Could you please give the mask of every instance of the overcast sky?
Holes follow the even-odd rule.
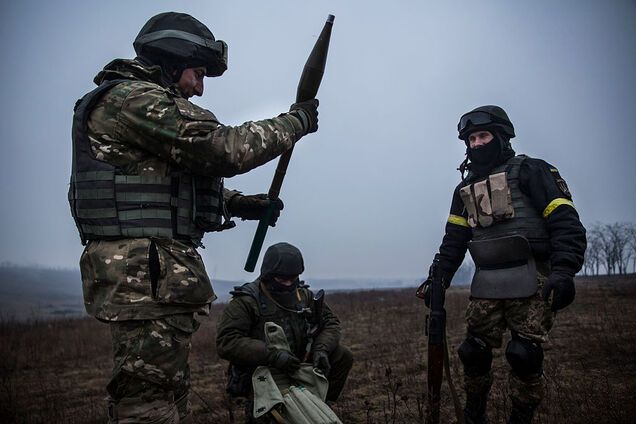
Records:
[[[1,1],[0,6],[0,79],[3,84],[0,106],[2,145],[0,169],[0,262],[76,268],[82,249],[66,200],[71,162],[70,130],[74,101],[93,88],[92,77],[113,58],[133,58],[132,41],[145,21],[156,13],[172,10],[193,14],[229,45],[229,69],[221,78],[207,79],[204,97],[193,99],[228,125],[275,116],[291,105],[302,67],[329,12],[336,16],[325,77],[319,92],[320,130],[297,144],[281,194],[286,206],[276,228],[270,229],[265,244],[288,240],[302,249],[307,265],[306,277],[380,277],[413,278],[424,275],[441,239],[453,189],[460,179],[457,169],[466,149],[455,133],[459,115],[484,103],[503,106],[515,125],[517,136],[512,143],[517,152],[544,159],[557,166],[570,187],[583,223],[636,221],[634,121],[636,116],[636,2],[632,1],[392,1],[207,1]],[[205,235],[202,254],[212,277],[249,280],[254,277],[242,269],[257,223],[241,221],[235,230]],[[226,180],[226,186],[250,193],[267,192],[275,166],[276,160],[248,174]]]

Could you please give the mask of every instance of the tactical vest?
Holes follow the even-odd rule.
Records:
[[[528,157],[524,155],[519,155],[512,158],[505,163],[493,169],[489,175],[460,189],[460,195],[468,214],[468,223],[472,230],[474,240],[487,240],[504,236],[519,235],[527,239],[531,244],[549,242],[549,236],[545,222],[543,218],[533,205],[530,198],[520,190],[519,176],[521,165]]]
[[[505,163],[493,169],[489,175],[465,186],[460,189],[460,195],[468,214],[468,224],[472,230],[473,237],[468,247],[475,263],[476,271],[471,284],[471,296],[478,298],[522,298],[532,296],[537,291],[537,252],[549,252],[549,235],[545,221],[533,205],[530,198],[521,191],[519,177],[521,166],[527,156],[520,155],[512,158]],[[545,268],[547,264],[539,263],[538,267]]]
[[[119,168],[105,161],[97,159],[92,151],[88,135],[88,119],[93,108],[106,91],[127,80],[111,80],[103,83],[76,103],[72,127],[73,155],[72,171],[68,196],[71,211],[84,245],[89,240],[151,237],[186,240],[200,245],[204,232],[223,230],[223,180],[219,177],[196,176],[184,171],[174,171],[168,176],[127,175]]]
[[[250,333],[250,337],[264,341],[266,340],[264,330],[266,322],[273,322],[282,327],[292,352],[300,358],[304,355],[307,341],[307,332],[309,328],[309,322],[308,317],[310,313],[311,297],[312,299],[310,290],[302,286],[298,288],[298,296],[301,299],[295,298],[295,305],[284,305],[289,309],[293,309],[298,312],[292,312],[282,309],[271,300],[260,288],[260,280],[255,281],[236,288],[230,293],[234,296],[242,296],[247,295],[252,297],[256,302],[258,306],[257,311],[257,320],[252,326]]]

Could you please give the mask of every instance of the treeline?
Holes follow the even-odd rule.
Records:
[[[619,223],[605,224],[597,222],[587,229],[587,240],[588,242],[583,270],[585,275],[598,275],[602,272],[609,275],[616,274],[625,274],[629,272],[629,264],[632,263],[631,272],[636,272],[636,225],[632,223]]]

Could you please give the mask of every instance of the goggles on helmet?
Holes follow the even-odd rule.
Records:
[[[507,121],[501,119],[496,116],[484,111],[476,111],[474,112],[470,112],[462,116],[458,124],[458,131],[461,135],[465,132],[468,127],[473,126],[481,126],[493,124],[499,124],[510,125]]]
[[[135,45],[144,45],[158,40],[167,39],[177,39],[187,41],[209,50],[213,52],[218,61],[222,64],[223,68],[227,68],[228,45],[223,41],[206,38],[185,31],[177,30],[161,30],[149,33],[137,38],[135,41]],[[208,67],[207,76],[220,76],[223,72],[219,72]]]

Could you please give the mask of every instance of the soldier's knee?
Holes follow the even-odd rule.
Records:
[[[522,378],[542,373],[543,369],[543,362],[544,356],[541,344],[530,339],[521,336],[514,332],[512,338],[508,344],[506,350],[506,358],[515,374]]]
[[[346,367],[350,369],[352,367],[354,359],[351,350],[344,346],[339,346],[342,350],[342,360]]]
[[[464,366],[464,373],[469,376],[473,377],[485,375],[489,373],[492,365],[492,348],[479,338],[472,336],[468,336],[462,343],[458,349],[458,354]]]
[[[329,359],[333,366],[347,371],[352,368],[353,362],[353,355],[350,349],[349,350],[346,346],[338,345],[336,349],[332,353],[329,358]]]

